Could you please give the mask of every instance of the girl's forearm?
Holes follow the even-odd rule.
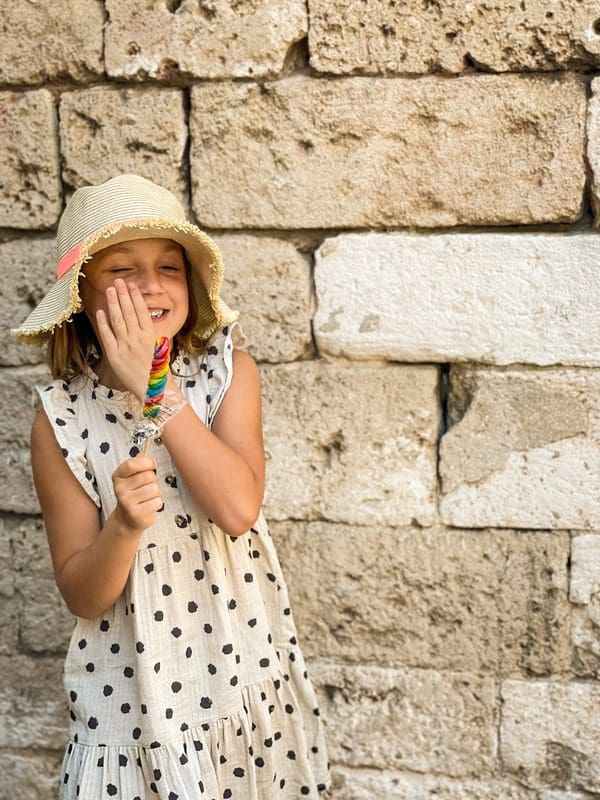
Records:
[[[186,406],[167,423],[160,436],[183,480],[199,508],[227,534],[235,536],[243,534],[257,519],[263,499],[254,475],[246,461],[233,449],[207,428],[190,406]]]
[[[125,526],[113,512],[108,518],[105,525],[94,540],[89,546],[73,554],[66,562],[57,578],[57,584],[66,603],[73,614],[90,620],[100,616],[113,605],[124,590],[141,535],[144,531],[136,531]]]

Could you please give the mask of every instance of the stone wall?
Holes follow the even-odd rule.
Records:
[[[596,229],[600,203],[600,13],[597,2],[386,0],[65,0],[65,3],[0,3],[0,230],[2,370],[0,581],[0,797],[27,800],[53,799],[67,722],[61,687],[62,662],[73,622],[56,589],[30,474],[28,448],[31,388],[45,373],[42,353],[10,342],[6,329],[23,319],[53,280],[53,234],[71,190],[130,170],[167,185],[222,248],[227,271],[222,296],[240,312],[250,352],[260,365],[267,464],[265,511],[277,543],[301,639],[328,731],[336,800],[580,800],[600,796],[600,243]]]

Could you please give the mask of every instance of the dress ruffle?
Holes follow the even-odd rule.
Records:
[[[301,649],[293,648],[277,648],[280,670],[277,675],[240,688],[240,709],[226,717],[191,726],[175,740],[155,746],[109,745],[89,745],[70,740],[64,756],[61,773],[64,777],[59,790],[60,800],[113,797],[119,800],[188,800],[201,796],[209,800],[263,800],[319,797],[331,786],[329,764],[324,768],[323,754],[325,750],[324,729]]]

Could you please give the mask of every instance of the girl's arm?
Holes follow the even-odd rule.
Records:
[[[142,456],[123,462],[112,475],[118,504],[101,530],[98,509],[82,488],[66,463],[45,412],[39,411],[34,421],[31,434],[31,456],[34,481],[45,524],[57,585],[68,607],[74,615],[89,619],[96,618],[112,606],[124,589],[141,534],[154,521],[155,513],[161,504],[153,460]]]
[[[213,421],[212,431],[206,427],[190,406],[186,406],[167,423],[160,436],[181,476],[197,504],[207,516],[229,535],[237,536],[246,532],[258,517],[263,499],[265,480],[265,462],[262,427],[260,380],[257,365],[249,354],[242,350],[233,349],[233,378]],[[180,394],[172,374],[169,374],[168,388]]]

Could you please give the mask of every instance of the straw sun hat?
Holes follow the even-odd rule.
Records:
[[[57,280],[50,290],[21,326],[10,331],[15,337],[25,343],[41,345],[48,341],[55,327],[71,320],[73,314],[82,309],[78,286],[79,275],[83,265],[95,253],[114,244],[141,238],[166,238],[174,240],[183,246],[191,266],[190,284],[196,300],[198,311],[197,335],[207,339],[218,327],[232,322],[238,318],[240,312],[231,310],[219,296],[223,278],[223,264],[220,252],[213,240],[196,226],[187,221],[182,206],[172,193],[144,178],[126,173],[112,178],[101,184],[77,189],[67,204],[59,223],[56,243],[57,265]]]

